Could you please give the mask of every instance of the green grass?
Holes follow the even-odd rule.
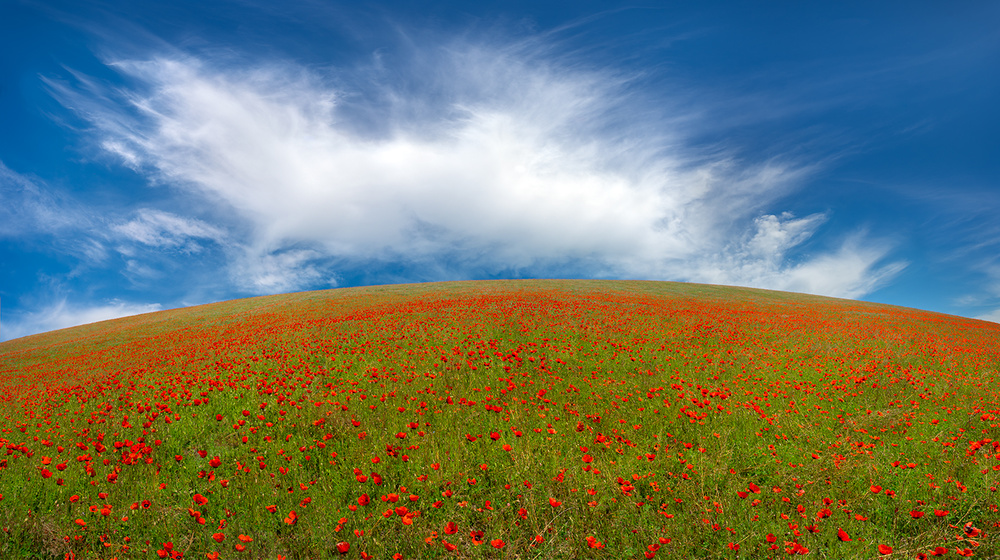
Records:
[[[769,291],[659,282],[577,281],[507,281],[446,283],[345,289],[249,299],[137,316],[0,343],[0,454],[0,556],[7,558],[158,558],[162,554],[198,558],[393,558],[777,558],[807,547],[810,557],[865,558],[880,556],[879,544],[894,548],[886,557],[912,558],[941,546],[982,557],[1000,554],[991,534],[1000,523],[996,495],[1000,461],[996,456],[1000,325],[889,306]]]

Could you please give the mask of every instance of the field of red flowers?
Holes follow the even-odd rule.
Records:
[[[0,558],[207,558],[211,559],[428,558],[778,558],[799,555],[827,558],[996,557],[1000,527],[1000,325],[889,306],[746,289],[657,282],[579,281],[489,281],[353,288],[248,299],[131,317],[0,343]]]

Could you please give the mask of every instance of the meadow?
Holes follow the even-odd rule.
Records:
[[[904,308],[770,291],[662,282],[540,281],[457,282],[341,289],[254,298],[130,317],[0,343],[0,558],[176,558],[209,559],[432,558],[919,558],[996,557],[1000,552],[994,533],[1000,529],[1000,325]]]

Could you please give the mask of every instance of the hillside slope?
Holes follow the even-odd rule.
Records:
[[[0,543],[2,557],[106,557],[313,558],[351,556],[453,557],[764,557],[800,553],[837,558],[930,554],[939,546],[962,555],[998,553],[989,533],[1000,520],[995,494],[1000,468],[998,384],[1000,325],[891,306],[759,290],[661,282],[531,280],[439,283],[342,289],[262,297],[140,315],[0,343],[0,444],[7,450],[0,462],[0,524],[10,538]]]

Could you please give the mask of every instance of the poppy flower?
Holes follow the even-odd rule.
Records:
[[[561,501],[557,501],[557,500],[553,498],[549,498],[549,503],[551,507],[557,507],[561,505],[562,503]]]
[[[917,510],[912,510],[910,513],[911,518],[916,519],[922,518],[925,514],[924,512]]]
[[[972,537],[978,537],[982,532],[981,530],[975,527],[971,521],[963,525],[963,530],[967,536]]]
[[[337,550],[340,554],[345,554],[350,550],[350,546],[349,543],[341,541],[342,542],[338,542],[336,546]]]
[[[883,555],[887,555],[892,553],[893,552],[893,548],[891,546],[883,544],[879,544],[878,547],[878,552]]]
[[[490,541],[490,543],[492,547],[497,549],[501,549],[505,546],[505,542],[503,540],[499,539],[494,539]]]

